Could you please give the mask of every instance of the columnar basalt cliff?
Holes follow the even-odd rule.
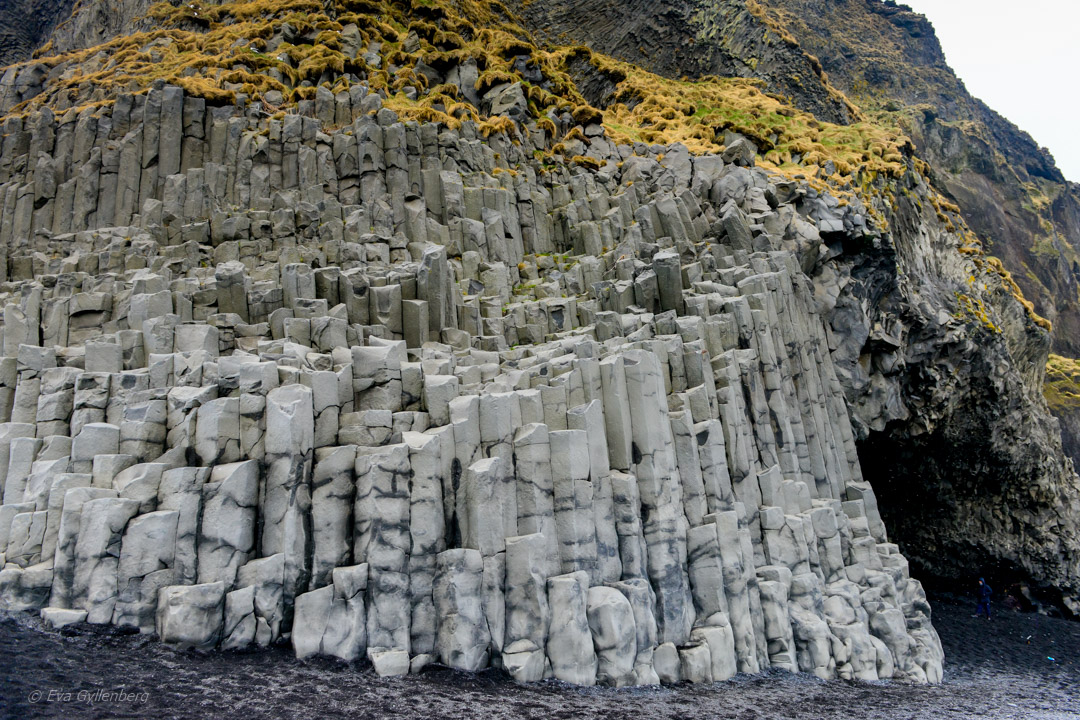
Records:
[[[886,126],[901,126],[931,168],[927,174],[934,186],[954,203],[985,249],[997,256],[1037,313],[1053,322],[1051,341],[1054,351],[1072,358],[1080,354],[1080,260],[1075,249],[1080,241],[1080,189],[1063,178],[1050,156],[1025,133],[971,96],[948,66],[930,23],[905,5],[877,0],[691,0],[673,3],[639,3],[610,8],[601,3],[523,3],[522,11],[554,38],[582,41],[597,49],[669,74],[699,76],[715,73],[763,79],[767,89],[824,120],[843,123],[862,117]],[[1031,458],[1018,464],[1031,470],[1017,473],[1011,450],[995,439],[971,462],[970,454],[987,439],[987,420],[1012,412],[993,403],[982,409],[946,410],[957,437],[925,444],[907,442],[915,433],[903,422],[881,435],[882,423],[869,423],[859,437],[867,456],[893,458],[881,468],[904,488],[897,497],[902,501],[911,488],[952,487],[957,475],[974,475],[970,489],[963,493],[1001,507],[1000,487],[1026,496],[1028,484],[1060,488],[1061,462],[1055,459],[1048,477],[1041,466],[1057,452],[1043,441],[1058,431],[1041,410],[1035,418]],[[899,541],[929,570],[953,574],[949,569],[991,564],[997,554],[983,549],[983,534],[956,517],[987,514],[985,510],[955,508],[967,501],[959,496],[940,504],[915,503],[930,516],[897,512]],[[1028,379],[1023,393],[1033,397],[1041,387],[1041,341],[1033,336],[1017,370]],[[1069,438],[1080,424],[1072,407],[1051,402],[1051,410],[1059,417]],[[822,97],[846,97],[858,107],[845,115],[823,105]],[[1007,520],[993,542],[999,546],[1012,546]],[[590,14],[606,16],[606,22],[580,22]],[[1016,557],[1006,557],[1001,567],[1009,574]],[[1072,449],[1068,457],[1080,462],[1080,451]],[[905,458],[924,458],[917,468]],[[1026,441],[1026,428],[1014,438]]]
[[[847,410],[811,284],[803,271],[827,257],[819,228],[863,242],[874,233],[855,211],[809,189],[715,157],[693,158],[683,150],[617,147],[596,135],[588,147],[600,168],[567,165],[538,174],[527,128],[520,141],[399,121],[373,94],[360,98],[366,112],[329,135],[301,115],[266,121],[231,108],[212,113],[177,88],[163,87],[65,127],[31,115],[24,140],[87,147],[50,199],[13,204],[7,238],[12,289],[3,327],[8,378],[7,563],[0,586],[8,608],[37,608],[60,623],[76,617],[157,631],[164,640],[202,646],[265,644],[290,631],[298,655],[370,656],[380,672],[403,672],[435,659],[468,670],[499,663],[522,681],[553,676],[579,684],[721,679],[774,666],[832,677],[939,679],[942,657],[919,584],[886,536],[872,491],[861,475]],[[158,160],[130,176],[104,173],[96,138],[104,131],[126,153]],[[149,196],[134,216],[128,203],[145,184]],[[5,183],[6,196],[37,184]]]
[[[36,611],[55,626],[82,621],[131,627],[188,648],[241,648],[290,641],[298,657],[369,658],[378,674],[414,673],[433,661],[466,671],[498,666],[518,680],[618,685],[716,681],[773,667],[831,678],[940,682],[943,658],[924,593],[887,529],[903,528],[923,566],[950,573],[998,559],[1076,603],[1080,489],[1039,390],[1050,337],[948,203],[933,190],[907,139],[866,125],[829,126],[738,81],[671,82],[582,49],[539,49],[503,6],[284,1],[150,7],[159,30],[12,67],[6,74],[0,172],[3,328],[0,367],[0,607]],[[669,131],[690,144],[662,142]]]

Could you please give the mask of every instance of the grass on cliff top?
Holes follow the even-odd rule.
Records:
[[[616,89],[616,102],[604,111],[604,122],[614,140],[666,144],[681,142],[695,153],[715,153],[724,151],[724,133],[730,131],[747,136],[758,145],[764,166],[788,173],[800,173],[813,176],[829,167],[827,175],[846,178],[859,170],[898,176],[907,169],[902,149],[909,141],[897,128],[862,122],[846,126],[820,122],[808,113],[797,110],[761,90],[760,81],[706,77],[691,81],[666,78],[603,55],[591,53],[592,64],[613,78],[622,78]]]
[[[581,47],[538,47],[505,6],[495,0],[334,0],[328,8],[322,0],[255,0],[211,4],[197,0],[175,5],[164,1],[151,7],[148,15],[160,29],[116,38],[102,46],[37,60],[62,71],[53,87],[18,110],[27,111],[65,96],[67,106],[106,102],[120,92],[142,92],[158,79],[184,88],[187,93],[218,103],[232,103],[239,93],[257,99],[269,92],[281,92],[287,106],[313,97],[319,84],[339,92],[358,79],[391,98],[388,104],[405,118],[456,125],[466,119],[485,121],[452,84],[429,87],[420,62],[443,72],[472,58],[480,75],[475,87],[480,94],[496,84],[523,80],[518,68],[523,59],[543,75],[544,83],[525,83],[531,113],[554,133],[555,124],[543,121],[550,112],[570,112],[581,125],[600,119],[616,142],[683,143],[694,153],[722,152],[726,130],[749,136],[762,150],[762,164],[790,175],[842,179],[861,169],[895,176],[905,171],[901,149],[908,140],[893,128],[864,123],[845,127],[822,123],[768,95],[752,80],[708,78],[692,81],[665,78]],[[602,111],[590,106],[571,77],[569,63],[582,59],[618,82],[617,102]],[[355,59],[343,50],[343,31],[355,25],[361,48]],[[362,56],[371,43],[379,43],[380,62],[373,68]],[[493,121],[488,129],[494,131],[504,123]],[[280,40],[287,29],[290,42]]]
[[[1044,396],[1051,409],[1071,409],[1080,408],[1080,361],[1052,354],[1048,358],[1044,388]]]
[[[33,61],[62,70],[51,88],[15,111],[28,111],[42,105],[83,105],[109,98],[123,92],[143,92],[158,79],[184,88],[187,93],[221,103],[234,102],[238,93],[258,99],[270,91],[281,92],[287,105],[313,97],[319,84],[337,90],[348,88],[350,78],[366,81],[371,88],[393,94],[411,86],[423,94],[427,81],[413,70],[420,59],[449,66],[473,55],[485,71],[490,61],[509,66],[503,55],[525,32],[509,21],[509,13],[501,3],[459,0],[452,6],[424,0],[401,3],[372,0],[334,0],[328,9],[322,0],[259,0],[210,4],[196,0],[175,6],[165,1],[152,6],[146,15],[160,29],[118,37],[102,45],[57,56],[37,58]],[[361,49],[355,59],[343,50],[343,30],[354,24]],[[380,44],[381,67],[372,67],[363,59],[364,51],[374,43]],[[421,49],[409,55],[401,47],[411,33],[417,34]],[[281,41],[287,30],[290,42]]]

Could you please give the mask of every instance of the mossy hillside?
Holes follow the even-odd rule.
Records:
[[[862,123],[845,126],[823,123],[761,90],[761,81],[707,77],[694,80],[672,79],[650,73],[628,63],[590,52],[588,57],[594,66],[618,81],[615,102],[603,112],[604,121],[614,140],[666,144],[680,142],[696,153],[723,152],[725,133],[731,131],[751,138],[759,148],[763,164],[773,169],[798,171],[816,177],[822,172],[841,181],[861,171],[899,176],[906,172],[905,158],[912,154],[907,139],[898,129]]]
[[[1044,386],[1044,396],[1051,409],[1056,411],[1080,409],[1080,361],[1073,359],[1051,354],[1048,360],[1046,370],[1046,380]]]
[[[250,2],[156,4],[147,13],[160,29],[121,37],[94,48],[35,60],[53,69],[55,76],[46,91],[17,110],[68,100],[71,105],[108,99],[119,92],[140,92],[158,80],[182,86],[188,92],[214,101],[233,102],[241,94],[257,100],[274,90],[281,93],[286,106],[312,97],[319,84],[338,90],[358,81],[391,95],[411,87],[418,92],[426,91],[426,79],[413,71],[418,60],[444,66],[475,56],[483,70],[499,70],[488,65],[510,65],[502,56],[524,41],[525,31],[509,22],[507,11],[498,3],[458,2],[451,6],[423,0],[400,2],[374,2],[367,0],[257,0]],[[344,49],[347,36],[357,38],[360,53],[355,58]],[[402,50],[403,42],[415,36],[420,48],[409,54]],[[379,47],[378,59],[370,64],[363,56],[367,47]]]
[[[466,119],[483,121],[480,109],[464,101],[457,86],[441,83],[431,88],[425,67],[441,72],[473,59],[479,74],[475,89],[481,93],[500,83],[524,81],[532,116],[539,120],[568,113],[576,125],[600,119],[616,141],[669,144],[682,141],[694,152],[722,152],[725,131],[747,135],[761,148],[763,165],[789,173],[832,180],[842,187],[857,171],[902,174],[907,140],[894,129],[862,123],[847,127],[824,124],[768,95],[752,80],[705,78],[694,82],[665,78],[579,47],[538,47],[502,3],[480,1],[408,0],[400,3],[375,0],[256,0],[248,2],[157,4],[148,13],[160,29],[119,38],[88,50],[37,60],[54,69],[55,78],[46,91],[17,111],[45,104],[70,106],[106,102],[120,92],[140,92],[159,79],[213,102],[228,103],[243,95],[253,99],[281,98],[285,107],[313,98],[320,84],[338,92],[359,81],[388,95],[388,105],[406,117],[455,125]],[[595,67],[618,78],[618,101],[603,111],[590,106],[571,77],[569,63],[583,57]],[[346,36],[359,37],[360,51],[354,58],[345,49]],[[542,82],[530,82],[523,77],[522,67],[540,75]],[[377,48],[378,61],[364,55],[367,48]],[[554,135],[555,122],[542,125]]]

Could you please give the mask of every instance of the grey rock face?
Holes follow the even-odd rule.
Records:
[[[301,385],[293,384],[275,388],[267,394],[265,446],[265,472],[260,499],[260,515],[263,523],[259,552],[264,556],[280,553],[285,554],[285,590],[287,602],[308,585],[311,568],[308,547],[310,543],[311,479],[314,447],[314,420],[311,390]]]
[[[225,642],[232,647],[245,647],[253,643],[264,648],[280,638],[286,609],[284,604],[285,558],[283,552],[275,555],[250,561],[239,569],[237,580],[238,589],[228,594],[226,599],[225,632]],[[234,611],[229,613],[229,597],[233,597]],[[250,588],[250,593],[235,594]]]
[[[356,466],[358,482],[355,516],[354,558],[365,560],[369,567],[367,630],[369,655],[381,652],[409,652],[411,610],[408,565],[411,543],[409,528],[410,501],[409,492],[409,448],[402,443],[358,455]]]
[[[352,661],[362,657],[366,649],[365,592],[368,580],[368,566],[362,565],[353,567],[336,567],[333,572],[333,584],[320,588],[297,597],[292,640],[297,657],[301,659],[317,654],[327,655],[346,661]]]
[[[43,2],[39,0],[24,0],[5,8],[5,12],[0,21],[0,65],[9,65],[23,60],[31,56],[34,50],[44,42],[49,32],[71,12],[73,2]]]
[[[350,543],[353,506],[356,485],[353,473],[356,459],[356,446],[320,448],[315,451],[315,462],[312,480],[312,503],[311,507],[313,551],[312,587],[321,587],[330,583],[334,568],[345,565],[351,557]]]
[[[159,591],[175,582],[176,576],[174,569],[176,536],[179,514],[175,511],[157,511],[140,515],[129,522],[123,536],[117,572],[117,595],[112,622],[116,626],[133,626],[145,633],[154,632]]]
[[[602,586],[589,588],[587,600],[587,614],[589,626],[592,633],[598,661],[597,670],[597,681],[604,685],[622,686],[635,684],[634,670],[637,646],[637,637],[633,609],[628,599],[616,589]]]
[[[111,623],[118,593],[117,575],[121,549],[121,542],[126,526],[138,511],[138,501],[116,498],[101,498],[87,501],[83,504],[78,539],[75,546],[75,566],[73,588],[73,605],[88,611],[88,623]]]
[[[203,583],[223,581],[229,589],[234,585],[238,570],[251,556],[255,549],[259,480],[259,470],[257,461],[248,461],[241,463],[219,465],[213,468],[209,480],[203,487],[202,514],[198,544],[198,579]]]

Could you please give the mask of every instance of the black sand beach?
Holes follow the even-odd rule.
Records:
[[[179,652],[148,639],[85,626],[47,633],[31,615],[5,616],[0,621],[0,714],[4,718],[248,718],[453,719],[467,718],[539,720],[587,718],[653,720],[695,717],[740,720],[759,718],[827,719],[998,718],[1080,719],[1080,623],[999,609],[992,621],[972,618],[971,605],[940,596],[934,600],[934,621],[948,655],[944,684],[932,688],[885,682],[871,685],[839,681],[823,682],[809,676],[775,672],[755,677],[743,676],[719,685],[623,690],[576,688],[552,682],[523,688],[494,672],[471,676],[437,668],[405,679],[379,679],[366,667],[351,667],[328,661],[296,662],[287,647],[264,652],[202,654]]]

